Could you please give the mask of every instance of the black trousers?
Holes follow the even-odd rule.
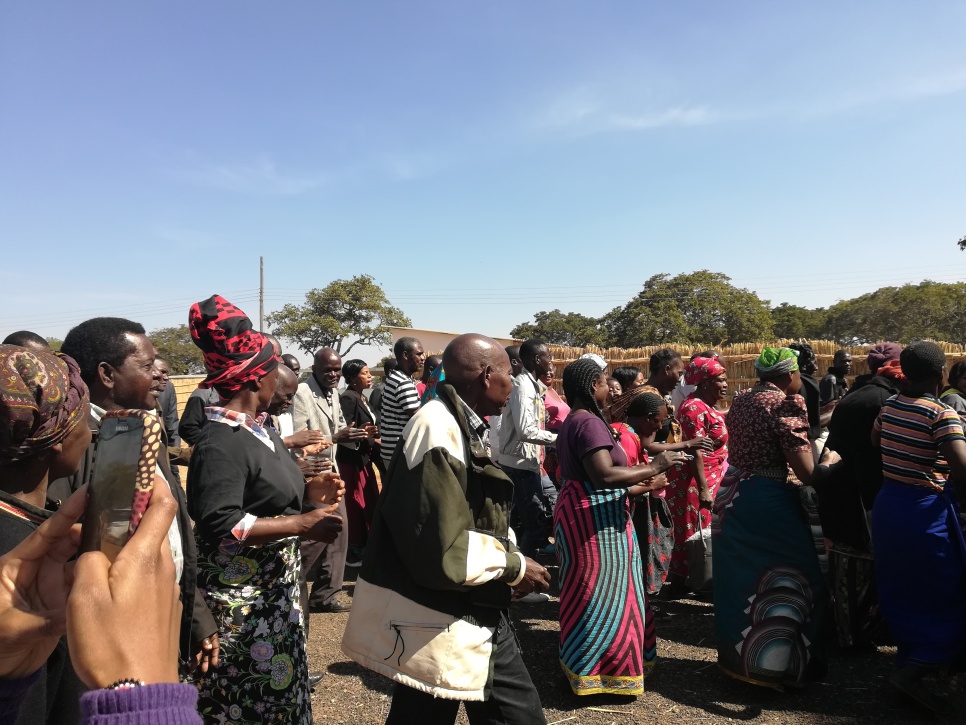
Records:
[[[545,725],[546,721],[538,694],[522,659],[520,648],[505,611],[503,612],[496,632],[492,689],[487,701],[463,701],[471,725]],[[462,701],[442,699],[397,683],[386,725],[410,725],[417,722],[421,725],[454,725]]]

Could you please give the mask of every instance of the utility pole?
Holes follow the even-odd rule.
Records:
[[[264,333],[264,258],[260,256],[260,276],[259,299],[259,332]]]

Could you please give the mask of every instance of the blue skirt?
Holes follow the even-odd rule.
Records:
[[[713,595],[718,664],[725,672],[741,680],[778,689],[786,685],[801,686],[806,680],[821,678],[827,669],[822,632],[828,598],[810,524],[805,511],[800,487],[759,476],[740,476],[731,468],[715,498],[713,529]]]
[[[886,479],[875,501],[872,516],[872,534],[879,606],[897,644],[898,664],[941,665],[954,662],[966,655],[966,548],[958,518],[958,507],[951,492],[942,493],[928,488],[904,484]]]

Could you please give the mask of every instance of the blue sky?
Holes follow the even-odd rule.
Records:
[[[23,327],[57,337],[90,315],[115,314],[139,320],[149,329],[184,322],[189,304],[218,290],[257,315],[258,256],[265,256],[268,310],[340,277],[370,272],[419,327],[501,334],[543,308],[600,314],[629,299],[650,275],[712,268],[771,301],[823,306],[891,283],[966,279],[966,257],[954,244],[966,231],[966,5],[960,2],[745,3],[569,2],[212,2],[5,3],[0,11],[0,235],[5,262],[0,268],[0,333]]]

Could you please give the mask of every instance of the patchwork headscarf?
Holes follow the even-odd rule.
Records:
[[[692,385],[696,386],[706,379],[713,378],[725,372],[726,370],[723,364],[716,358],[709,358],[697,357],[690,361],[685,368],[684,376],[684,380],[687,385]]]
[[[198,386],[202,388],[216,387],[229,393],[236,393],[244,384],[262,377],[277,367],[279,360],[273,345],[266,336],[254,331],[251,321],[245,313],[220,295],[214,295],[206,300],[193,304],[189,312],[189,327],[195,345],[201,349],[208,375]]]
[[[903,348],[899,343],[893,342],[883,342],[877,344],[870,349],[867,356],[867,363],[869,368],[873,370],[892,360],[898,360]]]
[[[902,383],[906,381],[899,359],[891,359],[880,365],[875,376],[880,376]]]
[[[64,354],[35,351],[12,345],[0,345],[0,465],[22,460],[44,452],[64,440],[76,425],[85,421],[88,409],[89,395],[88,388],[81,378],[79,366],[72,358]]]
[[[755,361],[754,366],[758,373],[770,377],[774,377],[799,370],[797,352],[787,347],[777,348],[765,347],[760,355]]]

